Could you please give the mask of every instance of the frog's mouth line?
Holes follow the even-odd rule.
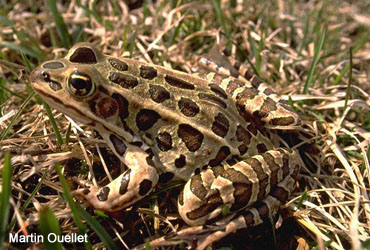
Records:
[[[36,87],[38,84],[32,84],[35,91],[44,99],[49,100],[47,103],[50,103],[50,106],[55,109],[62,113],[68,113],[68,117],[72,118],[74,120],[87,125],[99,131],[102,129],[105,131],[110,131],[125,138],[126,140],[130,142],[134,140],[133,136],[128,133],[126,130],[118,131],[117,132],[117,128],[113,126],[108,126],[104,125],[102,121],[100,121],[92,117],[88,113],[84,112],[77,108],[71,105],[66,104],[58,98],[45,92],[41,89]],[[98,126],[99,124],[103,124],[103,126]],[[70,112],[66,112],[67,109]]]
[[[63,102],[58,98],[43,91],[39,88],[38,89],[34,83],[33,86],[34,89],[41,97],[52,101],[46,103],[51,103],[50,106],[63,113],[64,113],[66,109],[71,110],[71,112],[69,112],[71,118],[78,121],[89,125],[95,127],[94,124],[96,124],[98,121],[92,118],[88,117],[86,113],[84,113],[78,109],[71,105],[66,104]]]

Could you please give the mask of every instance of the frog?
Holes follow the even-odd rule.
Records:
[[[167,180],[182,180],[185,184],[178,197],[178,212],[182,219],[190,226],[204,225],[218,220],[223,217],[223,209],[227,206],[230,213],[237,214],[245,227],[255,226],[262,222],[263,218],[273,215],[294,189],[301,164],[298,153],[290,147],[281,143],[281,139],[276,129],[299,127],[301,122],[297,113],[257,77],[242,80],[234,76],[225,77],[218,74],[206,78],[129,58],[115,57],[101,53],[93,44],[84,42],[75,44],[68,52],[65,57],[44,62],[32,71],[30,78],[31,86],[40,97],[52,107],[79,122],[87,125],[97,131],[108,147],[127,169],[110,183],[102,187],[88,185],[74,191],[74,196],[80,199],[93,208],[105,212],[115,212],[131,206],[152,192],[161,178]]]

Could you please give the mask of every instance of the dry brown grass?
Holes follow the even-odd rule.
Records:
[[[81,175],[99,164],[99,147],[104,145],[101,141],[93,138],[89,128],[75,124],[56,111],[52,111],[63,139],[68,138],[69,142],[59,146],[53,129],[42,105],[26,99],[32,91],[26,87],[28,72],[21,52],[28,56],[32,67],[44,60],[63,56],[69,45],[79,40],[93,42],[105,53],[117,56],[130,56],[137,59],[190,72],[197,66],[192,56],[206,54],[214,44],[217,32],[222,29],[241,50],[237,56],[239,60],[250,59],[262,78],[272,85],[275,91],[292,100],[304,123],[302,131],[311,136],[311,146],[303,148],[306,166],[301,171],[300,185],[286,206],[293,212],[300,231],[295,233],[296,242],[290,246],[277,241],[277,248],[282,244],[286,250],[294,246],[336,249],[359,249],[370,246],[370,205],[369,201],[370,173],[369,159],[370,123],[370,75],[370,29],[369,2],[365,0],[353,1],[328,0],[324,1],[246,1],[231,8],[227,0],[221,3],[222,8],[218,9],[216,1],[184,2],[150,1],[133,10],[121,1],[99,1],[96,5],[88,4],[83,9],[76,0],[68,4],[58,4],[70,36],[63,34],[64,41],[58,35],[58,28],[47,4],[42,1],[37,1],[31,5],[22,1],[13,0],[6,4],[0,3],[2,29],[0,33],[0,136],[0,171],[2,171],[5,152],[12,152],[11,164],[13,170],[11,208],[16,222],[10,229],[12,233],[20,231],[30,233],[37,232],[38,211],[46,206],[52,209],[59,221],[63,233],[69,233],[77,230],[68,207],[60,195],[62,188],[53,166],[58,161],[64,166],[64,175],[68,177]],[[98,218],[119,246],[130,248],[145,241],[150,235],[154,238],[186,226],[179,221],[175,205],[177,187],[144,200],[124,215],[120,222],[111,218]],[[325,39],[311,78],[305,87],[315,53],[326,27]],[[93,248],[100,249],[103,245],[93,230],[89,234]],[[21,208],[36,187],[43,175],[41,186],[26,208]],[[108,167],[115,161],[109,152],[103,151]],[[231,241],[224,245],[236,250],[241,246]],[[18,248],[22,245],[4,243],[9,247]],[[352,68],[349,52],[353,48]]]

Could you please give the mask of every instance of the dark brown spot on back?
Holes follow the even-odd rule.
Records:
[[[147,164],[153,167],[156,167],[154,162],[152,158],[152,153],[150,153],[150,156],[147,156],[146,159]]]
[[[209,84],[210,89],[216,94],[224,99],[227,99],[227,95],[223,89],[217,85],[215,84]]]
[[[274,93],[270,88],[266,88],[263,93],[268,96],[269,95],[273,94]]]
[[[118,105],[119,113],[119,115],[121,119],[122,120],[128,117],[129,114],[128,107],[129,104],[126,98],[125,98],[121,95],[117,93],[113,93],[112,96],[116,101]]]
[[[254,123],[250,123],[247,127],[248,131],[250,131],[253,135],[257,135],[257,129]]]
[[[238,146],[238,149],[241,155],[245,154],[247,152],[248,148],[245,144],[240,144],[242,145]]]
[[[244,86],[245,85],[241,82],[237,80],[232,80],[234,81],[230,81],[226,89],[228,93],[232,95],[237,88]]]
[[[151,80],[156,77],[157,77],[157,70],[154,68],[150,66],[141,66],[140,69],[140,76],[145,79]]]
[[[180,110],[185,116],[192,117],[198,114],[200,110],[197,104],[190,99],[186,98],[181,98],[178,103]]]
[[[229,130],[229,122],[225,115],[221,113],[217,113],[219,114],[216,116],[214,121],[212,125],[212,131],[217,135],[221,137],[225,137],[227,134]]]
[[[219,98],[215,96],[210,94],[200,93],[198,95],[199,99],[208,101],[221,107],[225,109],[227,108],[227,104],[224,102]]]
[[[242,92],[237,95],[237,102],[241,104],[243,106],[246,101],[254,98],[258,93],[258,92],[255,88],[251,87],[250,88],[246,87]]]
[[[175,167],[177,168],[181,168],[185,166],[186,164],[186,159],[185,155],[181,154],[175,161]]]
[[[136,123],[138,128],[143,131],[150,129],[157,121],[157,120],[162,117],[155,111],[147,109],[143,109],[139,111],[136,117]]]
[[[198,130],[187,124],[180,124],[178,128],[178,135],[182,140],[185,144],[188,149],[193,152],[199,149],[200,148],[204,138],[203,134]]]
[[[109,58],[108,61],[112,67],[118,70],[123,71],[127,71],[128,69],[128,64],[122,61],[115,58]]]
[[[166,172],[162,174],[159,177],[159,178],[158,182],[161,183],[166,183],[172,179],[173,179],[174,175],[174,173],[170,172]]]
[[[238,141],[242,141],[246,146],[249,145],[251,137],[251,134],[245,129],[240,125],[238,125],[236,133],[236,137]]]
[[[138,85],[138,81],[135,77],[117,72],[110,72],[109,79],[111,81],[117,84],[118,84],[124,88],[128,89],[136,87]]]
[[[271,124],[275,125],[279,125],[283,126],[287,125],[294,124],[294,118],[291,116],[287,116],[289,117],[283,117],[275,118],[271,119]]]
[[[85,47],[78,47],[74,52],[69,58],[70,62],[76,63],[80,63],[93,64],[97,63],[97,59],[95,53],[91,48]]]
[[[260,155],[261,154],[262,154],[266,152],[267,150],[266,146],[265,145],[261,143],[262,144],[258,144],[257,147],[257,149]]]
[[[230,153],[230,151],[229,147],[225,146],[222,146],[218,152],[215,158],[210,161],[209,160],[209,165],[212,167],[217,165],[221,163]]]
[[[151,190],[152,186],[152,181],[147,179],[144,180],[140,183],[139,192],[140,195],[143,196],[149,192]]]
[[[163,151],[167,151],[171,149],[172,147],[172,139],[171,135],[167,132],[162,132],[164,133],[159,133],[157,137],[156,138],[157,144],[160,150]]]
[[[131,169],[128,169],[124,175],[123,176],[121,180],[119,191],[119,194],[122,195],[126,193],[127,191],[128,183],[129,185],[130,177]]]
[[[277,108],[276,103],[272,100],[274,99],[268,98],[266,98],[263,103],[262,108],[261,106],[260,113],[261,117],[265,116],[265,115],[271,111],[275,111]]]
[[[127,148],[122,139],[115,135],[116,134],[111,134],[110,137],[109,137],[116,151],[119,155],[123,155],[125,152]]]
[[[109,193],[110,191],[109,187],[103,187],[97,195],[98,200],[102,202],[106,201],[108,198]]]
[[[166,82],[170,84],[172,86],[180,88],[185,89],[193,90],[195,88],[193,84],[190,83],[185,81],[169,75],[166,75],[165,78]]]
[[[150,96],[152,100],[158,103],[161,103],[170,98],[170,94],[164,87],[157,85],[150,85],[149,92]]]

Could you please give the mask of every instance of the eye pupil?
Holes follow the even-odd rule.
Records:
[[[71,84],[74,85],[72,86],[78,90],[80,90],[86,88],[88,84],[86,80],[78,78],[72,78],[71,80]]]
[[[76,96],[86,97],[90,95],[93,91],[92,91],[94,86],[91,80],[90,76],[82,72],[76,71],[74,71],[70,76],[68,82],[69,88],[72,93]]]

